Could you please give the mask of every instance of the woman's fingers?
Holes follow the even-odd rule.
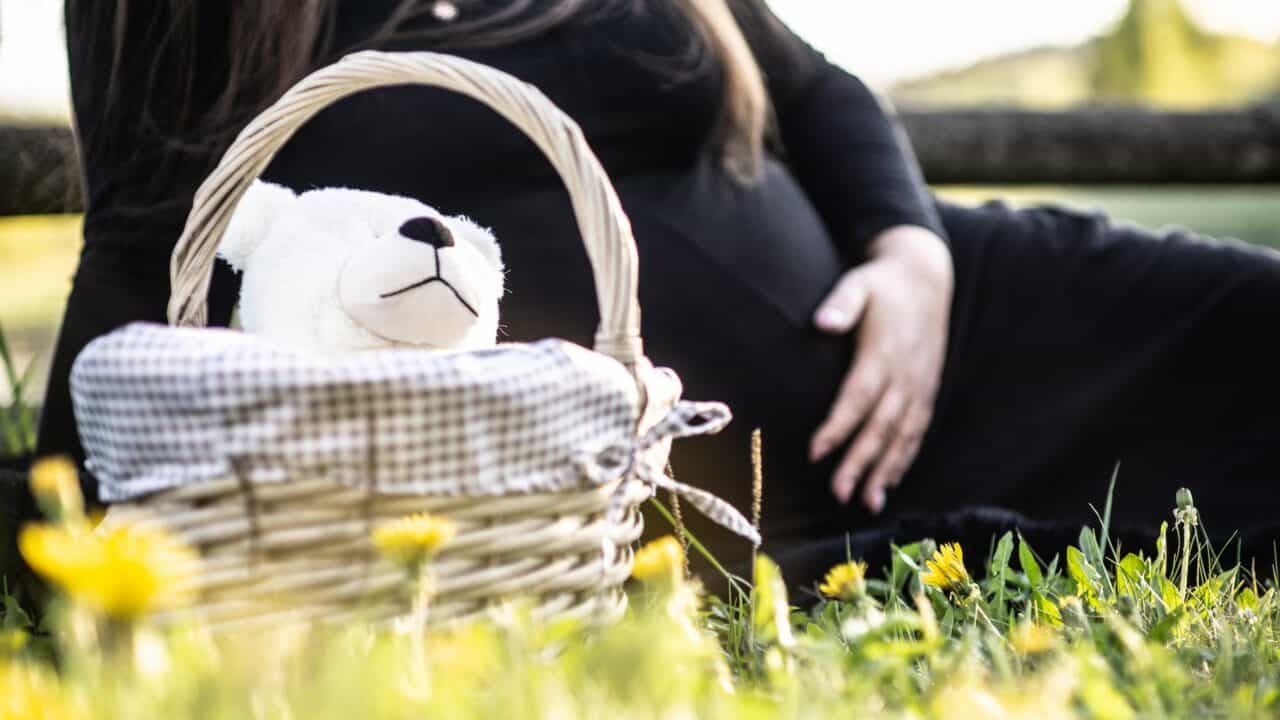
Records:
[[[869,298],[869,290],[863,278],[863,273],[855,269],[842,277],[815,312],[814,317],[815,326],[821,331],[833,334],[843,334],[848,332],[857,324],[865,309]]]
[[[856,487],[857,481],[895,439],[908,406],[908,397],[901,385],[891,385],[884,393],[871,416],[859,432],[856,439],[833,476],[832,492],[842,504],[848,503]],[[883,506],[883,491],[880,495],[880,505]]]
[[[873,358],[864,357],[857,360],[847,375],[827,417],[814,433],[810,446],[810,459],[815,462],[825,457],[835,448],[845,442],[881,398],[888,381],[888,376],[884,365]]]
[[[895,436],[873,470],[863,488],[863,503],[874,513],[879,513],[884,507],[886,490],[897,486],[919,451],[931,417],[932,400],[925,402],[916,402],[908,409]]]
[[[914,226],[898,226],[881,231],[868,247],[869,261],[845,274],[815,313],[814,322],[821,331],[844,334],[858,325],[857,354],[829,414],[811,438],[810,455],[816,462],[857,434],[832,478],[831,487],[839,502],[847,503],[863,478],[861,498],[873,512],[880,512],[885,504],[885,492],[899,482],[919,452],[929,422],[941,374],[954,276],[949,252],[944,241],[929,230]]]

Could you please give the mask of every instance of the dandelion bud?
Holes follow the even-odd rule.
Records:
[[[1194,505],[1193,498],[1191,491],[1187,488],[1184,487],[1179,489],[1176,494],[1176,504],[1178,509],[1185,509]]]
[[[1080,598],[1075,596],[1067,596],[1059,599],[1059,605],[1063,622],[1068,627],[1080,630],[1088,629],[1088,618]]]
[[[74,522],[83,519],[83,500],[76,465],[64,455],[37,460],[33,465],[30,472],[30,484],[31,490],[44,514],[52,520],[62,522]]]
[[[920,558],[928,558],[937,552],[938,547],[936,541],[930,538],[924,538],[918,544]]]

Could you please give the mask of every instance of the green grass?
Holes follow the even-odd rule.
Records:
[[[0,326],[0,372],[11,389],[11,398],[6,405],[0,405],[0,458],[25,456],[34,452],[36,443],[34,411],[25,400],[26,393],[35,363],[30,363],[23,369],[19,369],[10,352],[4,330]]]
[[[48,365],[59,322],[69,291],[81,243],[81,219],[77,216],[0,218],[0,326],[6,334],[13,361],[18,367],[31,368],[31,375],[24,389],[26,402],[37,402],[42,396],[47,377]],[[8,378],[0,378],[0,406],[14,402],[14,387]]]
[[[993,718],[1270,718],[1280,713],[1280,595],[1239,567],[1221,568],[1199,534],[1192,510],[1182,509],[1150,558],[1108,544],[1106,531],[1086,529],[1064,556],[1043,557],[1011,533],[999,538],[982,571],[943,590],[920,581],[936,544],[931,539],[897,548],[894,560],[842,600],[827,600],[809,611],[790,610],[778,570],[765,558],[758,563],[756,588],[732,602],[703,597],[690,583],[640,585],[631,589],[632,611],[616,626],[596,630],[570,622],[536,622],[511,605],[480,622],[424,636],[358,622],[335,628],[257,633],[248,637],[214,637],[198,624],[165,631],[144,623],[107,622],[65,603],[55,606],[43,633],[10,604],[0,630],[0,716],[103,718],[558,718],[806,718],[810,717]],[[20,714],[23,701],[40,704],[46,715]]]
[[[958,202],[975,203],[1000,197],[1018,207],[1042,203],[1058,203],[1085,209],[1101,209],[1117,220],[1129,221],[1154,229],[1170,226],[1181,226],[1209,236],[1240,239],[1247,242],[1280,248],[1280,186],[1173,186],[1166,188],[1143,186],[945,186],[938,189],[944,197]]]

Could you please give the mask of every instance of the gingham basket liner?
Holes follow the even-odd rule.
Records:
[[[240,332],[134,324],[94,340],[75,361],[70,382],[82,441],[105,502],[128,501],[154,492],[237,474],[255,482],[276,482],[310,472],[340,483],[396,494],[480,496],[567,490],[583,486],[576,458],[586,451],[635,444],[641,408],[635,381],[621,364],[568,342],[554,339],[462,353],[386,350],[333,359],[311,356]]]

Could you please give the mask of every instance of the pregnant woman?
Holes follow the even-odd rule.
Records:
[[[689,398],[727,401],[738,419],[722,436],[687,442],[672,460],[677,475],[744,507],[749,501],[748,433],[764,428],[765,540],[802,583],[848,532],[881,518],[975,505],[1000,506],[1043,521],[1088,522],[1119,462],[1114,517],[1123,525],[1166,517],[1177,486],[1191,487],[1210,526],[1244,529],[1271,519],[1280,501],[1280,255],[1176,232],[1161,237],[1067,209],[950,206],[933,198],[893,126],[866,87],[790,33],[759,0],[347,0],[130,3],[68,0],[67,21],[75,111],[88,194],[84,249],[63,325],[41,428],[41,453],[79,452],[66,382],[72,360],[86,342],[129,321],[165,321],[169,257],[197,188],[240,127],[304,73],[355,49],[444,50],[497,67],[536,85],[578,122],[616,185],[639,244],[644,332],[650,357],[681,372]],[[338,185],[410,196],[493,227],[511,275],[502,311],[509,340],[557,335],[586,343],[596,322],[591,277],[564,189],[532,143],[489,110],[441,90],[399,87],[360,94],[322,112],[289,142],[264,177],[297,189]],[[214,323],[228,322],[237,279],[219,267],[210,304]],[[747,549],[705,527],[695,528],[730,559]]]

